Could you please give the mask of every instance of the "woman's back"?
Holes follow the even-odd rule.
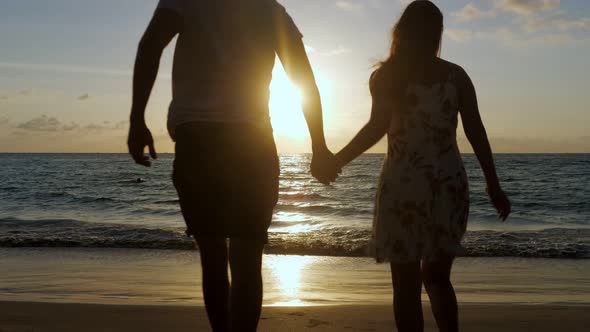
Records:
[[[398,331],[424,331],[424,324],[421,297],[423,284],[428,293],[439,330],[444,331],[458,331],[457,301],[450,278],[454,258],[461,252],[461,240],[466,230],[469,207],[469,192],[466,172],[457,146],[456,135],[459,113],[467,136],[482,166],[492,201],[501,218],[505,219],[510,212],[510,203],[500,188],[490,147],[480,115],[474,86],[469,77],[462,68],[439,58],[443,29],[443,15],[436,5],[427,0],[411,1],[392,30],[392,40],[389,57],[381,63],[371,78],[372,109],[370,119],[349,144],[336,155],[337,165],[342,167],[378,142],[384,135],[388,134],[388,152],[382,170],[376,198],[371,251],[379,262],[390,260],[394,293],[394,311]]]
[[[403,102],[398,103],[392,113],[391,123],[388,132],[388,158],[392,169],[401,172],[407,171],[426,170],[437,171],[435,177],[455,172],[461,169],[462,165],[456,139],[459,109],[459,90],[455,78],[457,66],[438,58],[428,71],[424,73],[420,79],[412,80],[407,87]],[[387,84],[387,79],[383,79],[375,84]],[[438,174],[440,170],[445,174]]]
[[[390,102],[392,118],[388,133],[388,152],[382,171],[380,183],[377,194],[375,241],[376,256],[378,260],[413,261],[421,259],[432,260],[444,254],[455,255],[460,251],[460,240],[465,232],[469,202],[467,178],[456,142],[456,133],[459,109],[459,95],[454,76],[456,66],[442,60],[437,59],[435,64],[422,74],[420,79],[411,79],[404,94],[397,96],[403,100]],[[373,86],[374,90],[379,88],[378,98],[386,98],[386,88]],[[375,84],[384,84],[387,88],[387,79],[377,77]],[[390,91],[390,97],[395,98],[395,91]]]

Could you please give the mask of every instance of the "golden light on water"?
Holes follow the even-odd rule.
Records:
[[[307,305],[302,300],[301,292],[302,290],[302,277],[309,264],[312,263],[315,257],[305,256],[265,256],[266,264],[271,271],[272,276],[276,279],[277,287],[280,294],[280,301],[271,304],[271,306],[303,306]]]
[[[277,135],[300,140],[308,136],[308,131],[302,111],[302,98],[301,93],[297,87],[291,82],[278,60],[273,71],[273,78],[270,87],[271,94],[269,104],[272,123],[274,130]],[[316,77],[316,82],[320,91],[324,110],[326,111],[330,93],[330,83],[326,80],[314,70]],[[324,112],[324,117],[326,118],[327,112]]]
[[[273,232],[290,233],[301,233],[310,232],[316,230],[321,227],[319,224],[311,224],[312,219],[309,215],[302,213],[292,212],[288,212],[280,211],[275,214],[275,218],[281,222],[279,226],[277,223],[271,231]]]

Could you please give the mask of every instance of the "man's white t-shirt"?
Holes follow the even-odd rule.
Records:
[[[168,115],[168,130],[174,140],[176,126],[189,122],[239,122],[250,123],[260,126],[270,126],[270,119],[268,107],[269,89],[278,44],[302,39],[302,35],[284,8],[274,0],[160,0],[157,8],[174,10],[182,20],[183,28],[178,37],[174,58],[173,71],[173,96]]]

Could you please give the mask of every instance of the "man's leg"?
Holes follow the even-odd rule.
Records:
[[[214,332],[226,332],[230,331],[229,324],[230,324],[229,313],[229,290],[230,288],[227,269],[228,259],[227,240],[223,238],[215,238],[213,239],[201,239],[197,240],[201,257],[202,271],[202,281],[204,300],[211,326]]]
[[[256,331],[261,312],[263,292],[261,269],[264,244],[260,240],[231,239],[230,244],[230,265],[232,280],[232,284],[230,300],[231,324],[233,331],[254,332]]]

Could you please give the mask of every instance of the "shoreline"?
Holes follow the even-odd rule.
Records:
[[[4,268],[0,278],[0,301],[142,305],[202,305],[200,260],[196,251],[127,249],[0,248],[0,265]],[[462,304],[590,305],[590,260],[527,258],[483,258],[457,258],[452,276],[458,299]],[[390,303],[393,297],[389,264],[377,264],[370,258],[280,255],[263,256],[264,306],[288,306],[381,305]],[[427,296],[423,291],[423,300],[427,302]]]
[[[7,332],[93,332],[210,331],[202,300],[198,254],[193,251],[131,249],[46,249],[0,248],[0,265],[4,268],[0,278],[0,332]],[[586,331],[590,321],[587,314],[590,304],[590,260],[506,258],[458,258],[454,268],[453,279],[459,302],[461,329],[465,331],[492,332],[535,331],[540,332],[562,330],[573,332]],[[392,313],[392,294],[389,264],[375,264],[370,258],[263,255],[264,301],[259,331],[392,331],[394,325]],[[427,296],[423,293],[423,301],[426,331],[436,331]]]

